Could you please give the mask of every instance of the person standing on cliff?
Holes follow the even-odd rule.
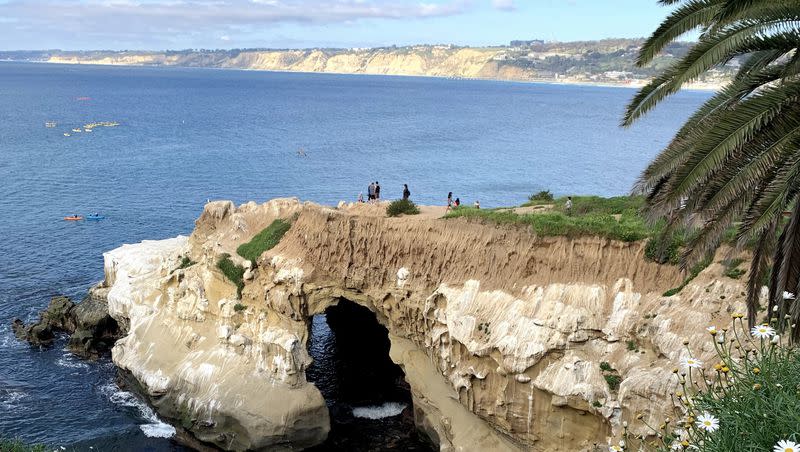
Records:
[[[376,180],[374,189],[375,197],[376,201],[380,202],[380,186],[378,180],[377,182]]]
[[[403,195],[402,193],[403,198],[401,199],[405,200],[408,200],[411,194],[407,184],[404,184]]]
[[[371,202],[375,199],[375,185],[374,183],[370,183],[370,185],[368,187],[368,201]]]
[[[565,204],[565,209],[568,216],[571,216],[572,214],[572,208],[573,204],[571,196],[568,196],[568,198]]]

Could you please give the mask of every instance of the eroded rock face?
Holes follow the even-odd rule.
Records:
[[[92,358],[109,351],[121,333],[115,320],[108,315],[108,311],[104,298],[101,293],[97,295],[91,294],[78,304],[73,303],[68,297],[58,296],[52,298],[47,308],[41,312],[39,320],[29,325],[25,325],[20,319],[13,319],[12,328],[16,336],[21,340],[25,340],[36,346],[51,346],[58,332],[70,334],[68,349],[77,355],[88,358]]]
[[[329,427],[328,413],[319,391],[304,378],[311,361],[306,349],[309,319],[344,298],[370,308],[390,333],[392,359],[403,367],[412,392],[416,423],[445,450],[586,450],[620,433],[622,419],[641,412],[656,425],[667,410],[674,366],[685,353],[684,339],[703,356],[714,353],[704,331],[707,325],[727,326],[731,312],[743,309],[743,284],[720,276],[720,265],[712,265],[675,297],[662,297],[664,291],[680,284],[683,277],[676,268],[644,261],[644,243],[622,243],[600,238],[539,238],[522,229],[505,229],[463,221],[361,216],[282,198],[262,205],[218,202],[207,205],[191,237],[128,245],[105,254],[110,314],[128,328],[128,335],[113,348],[113,360],[139,380],[161,415],[179,422],[199,439],[226,449],[298,450],[324,441]],[[215,269],[216,258],[246,241],[277,218],[298,215],[280,244],[253,263],[240,301],[236,299],[236,288]],[[611,388],[599,366],[604,361],[614,368],[621,384]],[[188,256],[198,264],[177,270],[181,256]]]

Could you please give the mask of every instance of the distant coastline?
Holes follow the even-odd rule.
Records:
[[[415,76],[473,80],[485,80],[572,85],[640,88],[649,82],[660,68],[673,63],[688,50],[688,43],[676,43],[646,67],[637,67],[634,61],[643,40],[631,39],[608,39],[610,40],[565,43],[533,41],[513,41],[510,46],[480,47],[461,47],[449,45],[424,45],[401,47],[334,49],[242,49],[220,50],[144,51],[0,51],[0,60],[71,64],[89,64],[118,66],[173,67],[257,70],[279,72]],[[689,85],[690,89],[715,90],[725,85],[736,70],[737,62],[732,62]]]
[[[383,76],[398,77],[415,77],[457,80],[486,81],[517,83],[593,87],[638,89],[646,85],[649,80],[638,80],[634,83],[606,81],[600,82],[585,80],[533,78],[503,78],[481,77],[464,77],[441,75],[392,73],[371,73],[359,72],[307,71],[287,69],[273,69],[203,66],[161,65],[113,63],[90,61],[24,61],[8,59],[0,59],[0,63],[9,62],[54,65],[65,65],[76,66],[80,65],[91,66],[135,67],[164,68],[203,69],[282,73],[345,75]],[[711,83],[700,82],[687,84],[683,89],[693,91],[716,91],[725,86],[726,82],[717,82]]]

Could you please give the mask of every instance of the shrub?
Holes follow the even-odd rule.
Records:
[[[244,258],[249,260],[255,264],[260,256],[266,251],[276,246],[284,235],[291,227],[291,223],[280,219],[276,219],[266,228],[257,234],[248,242],[241,245],[237,248],[237,253]]]
[[[615,371],[608,362],[607,362],[604,361],[599,364],[601,371],[606,372],[611,372]]]
[[[602,407],[603,405],[602,403],[596,400],[592,402],[592,406],[598,408]]]
[[[605,374],[604,377],[605,380],[612,391],[616,391],[619,387],[622,379],[619,375],[615,374]]]
[[[545,190],[539,192],[535,194],[530,195],[528,199],[531,203],[542,202],[551,202],[555,200],[552,194],[549,190]]]
[[[648,242],[645,248],[645,256],[647,259],[660,264],[668,264],[677,265],[680,261],[681,248],[685,245],[685,240],[682,234],[662,234],[654,235]]]
[[[192,261],[188,256],[183,256],[179,265],[178,269],[184,269],[189,267],[195,264],[197,262]]]
[[[387,216],[392,217],[398,216],[402,214],[409,215],[415,215],[420,213],[418,207],[410,200],[395,200],[388,205],[386,210]]]
[[[245,270],[243,266],[237,265],[230,259],[230,254],[225,253],[219,257],[217,264],[218,268],[228,280],[236,285],[237,289],[237,297],[241,299],[241,294],[244,287],[244,282],[243,278]]]
[[[638,351],[638,346],[635,340],[629,340],[627,341],[626,342],[626,347],[628,351]]]
[[[625,450],[696,450],[712,452],[731,451],[759,451],[784,450],[776,447],[780,441],[800,442],[800,353],[796,347],[786,344],[775,332],[774,328],[762,325],[749,331],[743,315],[734,313],[733,328],[724,332],[709,327],[717,362],[704,366],[699,362],[682,361],[683,370],[675,372],[677,388],[674,399],[678,404],[675,415],[680,420],[659,427],[645,426],[651,430],[652,441],[643,442],[624,430]],[[791,336],[791,328],[787,320],[786,335]]]
[[[746,270],[738,268],[744,261],[743,259],[738,258],[725,260],[721,263],[725,266],[725,268],[723,275],[732,279],[740,279],[741,276],[746,273]]]
[[[46,446],[39,444],[32,444],[34,445],[25,444],[22,440],[0,437],[0,451],[5,452],[45,452],[51,449]]]
[[[237,312],[241,312],[247,309],[247,306],[240,303],[236,303],[234,306],[234,311]]]

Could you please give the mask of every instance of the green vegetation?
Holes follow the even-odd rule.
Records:
[[[291,223],[281,219],[276,219],[266,228],[257,234],[248,242],[241,245],[237,248],[237,254],[250,261],[255,264],[260,256],[266,251],[271,249],[278,244],[283,236],[291,228]]]
[[[629,340],[627,341],[626,342],[626,347],[628,351],[638,351],[638,344],[633,340]]]
[[[605,374],[603,376],[609,387],[612,391],[614,391],[618,389],[622,379],[619,375],[615,374]]]
[[[223,273],[226,278],[237,286],[237,297],[241,298],[241,294],[244,287],[244,282],[243,278],[245,270],[243,266],[237,265],[230,259],[230,255],[224,252],[220,257],[217,263],[217,268]]]
[[[549,190],[545,190],[529,196],[529,201],[532,203],[539,203],[543,202],[545,203],[554,201],[554,197]]]
[[[738,267],[745,261],[742,259],[737,258],[735,259],[727,259],[721,262],[725,268],[723,275],[732,279],[739,279],[747,271]]]
[[[685,262],[697,262],[714,251],[732,226],[740,243],[753,243],[754,250],[749,274],[747,301],[749,323],[755,325],[762,280],[771,267],[776,276],[771,284],[767,315],[780,319],[789,314],[795,323],[800,323],[800,312],[782,298],[784,292],[796,292],[800,276],[800,196],[800,180],[797,163],[800,158],[800,110],[796,106],[800,90],[800,27],[797,20],[800,3],[788,0],[671,0],[660,2],[673,8],[667,17],[640,49],[637,64],[640,68],[651,64],[667,47],[682,36],[700,31],[698,39],[684,56],[676,60],[636,94],[625,112],[623,126],[632,124],[690,81],[714,72],[734,60],[738,61],[738,69],[731,83],[711,97],[684,123],[670,143],[649,165],[640,178],[637,188],[647,199],[647,208],[652,214],[671,219],[668,233],[696,219],[703,219],[702,225],[685,247]],[[799,328],[792,333],[800,340]]]
[[[183,256],[181,259],[180,266],[176,269],[184,269],[189,267],[195,264],[197,262],[192,261],[188,256]]]
[[[29,445],[24,443],[21,439],[12,439],[0,437],[0,451],[5,452],[45,452],[51,450],[44,445],[38,444]]]
[[[247,305],[244,305],[240,303],[236,303],[234,306],[234,311],[237,312],[241,312],[246,310],[247,309]]]
[[[388,205],[386,210],[387,216],[392,217],[398,216],[403,214],[406,215],[415,215],[420,213],[418,207],[410,200],[395,200]]]
[[[604,405],[600,402],[596,400],[592,402],[592,406],[596,408],[599,408],[603,406]]]
[[[617,370],[612,367],[608,362],[602,361],[599,366],[605,380],[612,391],[617,390],[622,380],[621,376],[618,375]]]
[[[674,370],[677,388],[671,400],[678,404],[673,421],[662,426],[644,425],[645,430],[650,429],[650,440],[645,442],[625,430],[625,450],[632,451],[642,450],[647,451],[696,450],[709,452],[746,451],[798,450],[797,446],[778,445],[784,441],[800,443],[800,350],[775,334],[776,329],[792,330],[790,319],[781,326],[776,321],[769,326],[760,324],[751,330],[743,319],[743,314],[733,313],[733,327],[724,333],[713,327],[709,328],[711,347],[717,352],[713,362],[701,363],[690,356],[677,363],[680,367]]]
[[[539,236],[564,236],[571,237],[593,235],[629,242],[641,240],[654,235],[659,226],[649,226],[637,210],[641,203],[640,199],[628,197],[604,198],[588,197],[573,197],[573,215],[567,215],[564,206],[567,198],[559,198],[551,202],[531,201],[522,206],[530,206],[544,204],[554,204],[553,210],[549,211],[525,214],[518,214],[506,209],[478,209],[462,206],[448,213],[444,218],[469,218],[489,221],[500,224],[517,224],[529,226]]]
[[[678,293],[690,282],[704,269],[713,261],[709,256],[708,258],[704,259],[693,266],[690,270],[689,274],[685,280],[683,281],[681,285],[675,288],[668,290],[662,295],[666,297],[672,296]]]

